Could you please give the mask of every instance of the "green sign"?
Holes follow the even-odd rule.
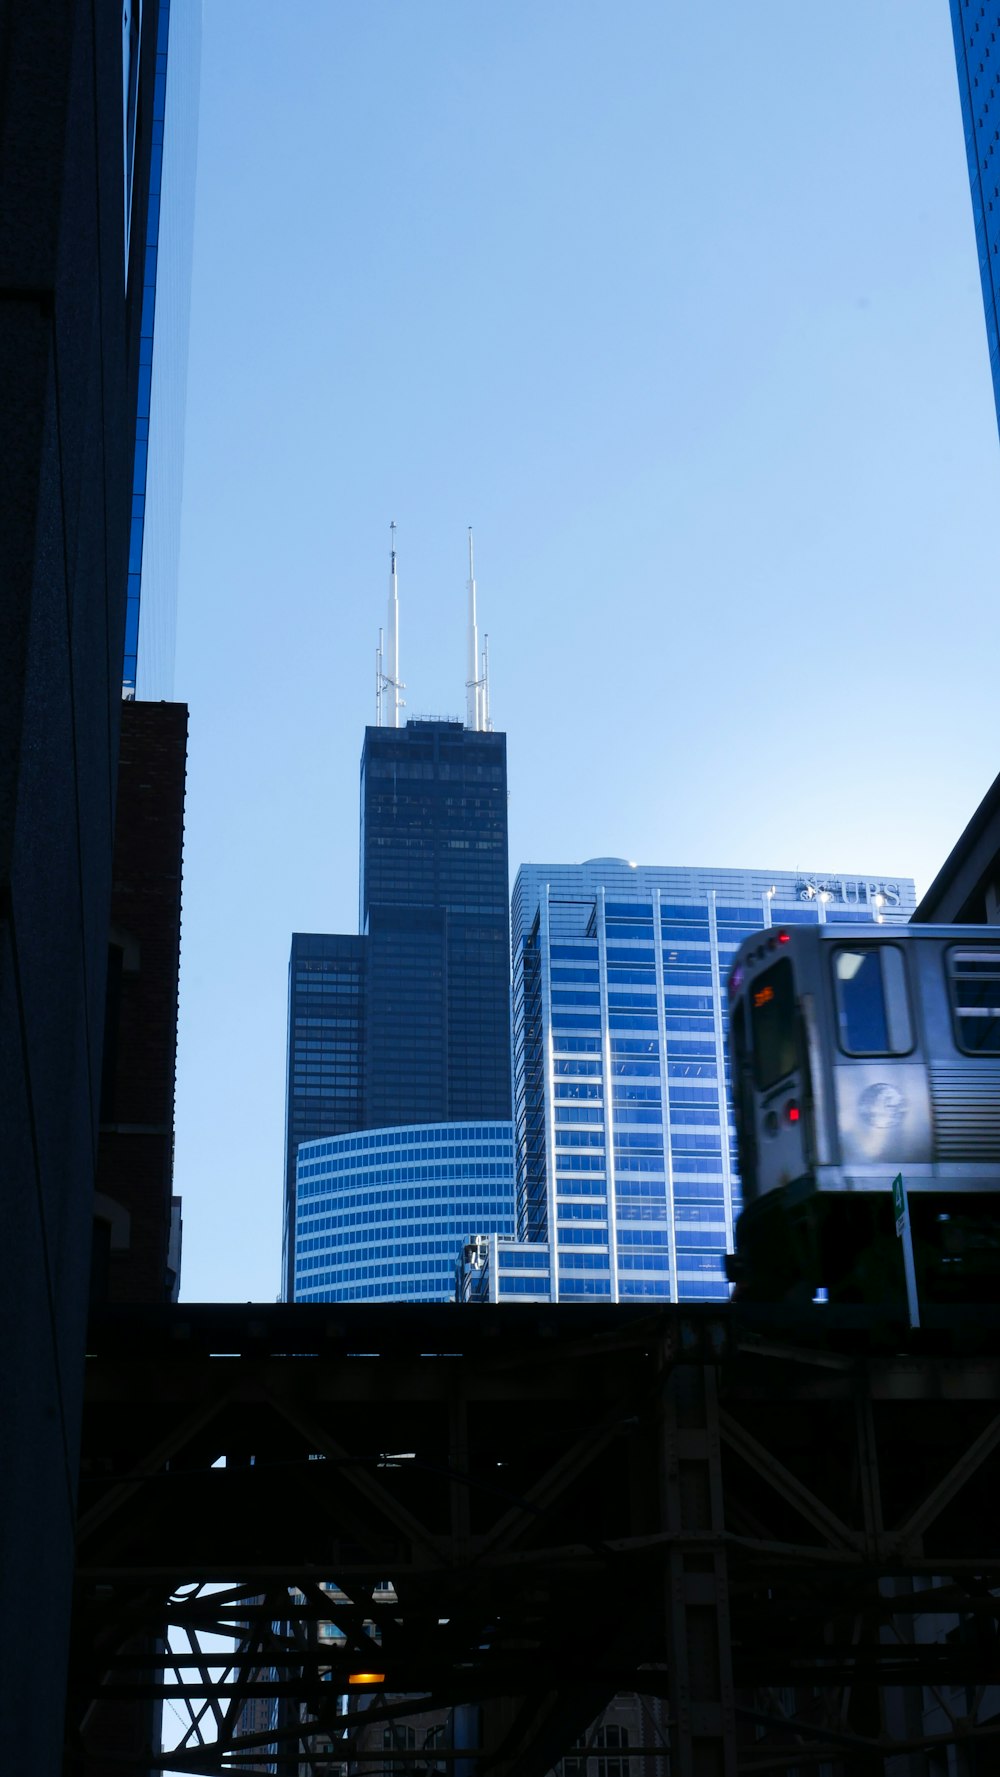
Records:
[[[897,1231],[906,1214],[906,1196],[901,1172],[895,1176],[892,1186],[894,1213],[897,1226]]]

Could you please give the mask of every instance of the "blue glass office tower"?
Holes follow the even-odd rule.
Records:
[[[979,265],[995,401],[1000,420],[1000,314],[997,301],[1000,294],[1000,0],[951,0],[951,14]]]
[[[123,694],[158,701],[172,695],[184,443],[183,426],[186,389],[201,37],[201,0],[152,0],[156,11],[156,52],[152,104],[152,130],[142,278],[142,297],[123,680]],[[139,0],[125,0],[122,19],[126,46],[143,13]]]
[[[296,1152],[302,1141],[368,1130],[395,1130],[433,1124],[508,1123],[511,1115],[506,736],[453,721],[415,720],[402,727],[368,727],[361,759],[360,935],[350,937],[299,934],[293,939],[289,994],[284,1241],[284,1287],[289,1300],[296,1294]],[[458,1217],[453,1248],[467,1233],[467,1218]]]
[[[299,1147],[297,1185],[298,1208],[294,1284],[295,1301],[446,1301],[454,1299],[457,1261],[469,1224],[513,1236],[513,1134],[510,1120],[477,1123],[457,1122],[375,1130],[306,1143]]]
[[[772,922],[906,920],[915,903],[913,883],[900,878],[639,867],[612,858],[575,866],[525,865],[518,873],[513,899],[514,1079],[518,1242],[494,1240],[477,1252],[471,1239],[463,1282],[467,1298],[546,1297],[553,1300],[709,1299],[728,1295],[722,1264],[740,1207],[734,1127],[729,1103],[725,982],[730,960],[746,935]]]

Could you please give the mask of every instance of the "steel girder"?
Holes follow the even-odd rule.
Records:
[[[104,1771],[368,1770],[378,1725],[456,1709],[479,1722],[476,1745],[379,1749],[379,1767],[453,1769],[462,1777],[540,1777],[617,1691],[665,1699],[673,1777],[814,1770],[871,1771],[997,1731],[980,1719],[986,1688],[999,1681],[1000,1548],[993,1504],[1000,1475],[1000,1326],[992,1316],[944,1317],[914,1336],[863,1311],[768,1312],[730,1307],[274,1308],[200,1306],[112,1311],[91,1328],[66,1768],[84,1777]],[[162,1704],[166,1750],[118,1751],[115,1725]],[[248,1725],[252,1699],[273,1710],[266,1726]],[[944,1726],[929,1727],[928,1698],[943,1700]],[[374,1687],[351,1683],[359,1671],[385,1675]],[[957,1685],[977,1708],[948,1706]]]

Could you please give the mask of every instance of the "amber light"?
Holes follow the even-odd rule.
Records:
[[[385,1673],[360,1672],[348,1674],[348,1684],[353,1685],[374,1685],[385,1684]]]
[[[754,993],[753,1002],[755,1008],[761,1007],[774,999],[774,990],[772,986],[767,986]]]

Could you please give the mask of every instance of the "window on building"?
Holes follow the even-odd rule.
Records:
[[[571,1753],[562,1760],[562,1777],[630,1777],[630,1760],[627,1754],[629,1735],[627,1728],[615,1723],[605,1723],[594,1732],[577,1741]]]
[[[416,1731],[413,1726],[394,1722],[383,1728],[383,1751],[414,1751],[416,1747]],[[404,1772],[412,1768],[411,1761],[387,1759],[383,1765],[383,1777],[399,1777],[400,1771]]]

